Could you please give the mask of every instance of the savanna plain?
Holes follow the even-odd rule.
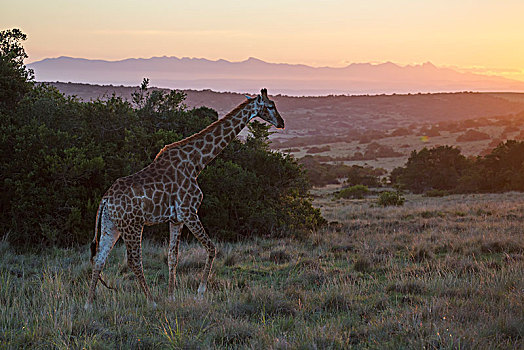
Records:
[[[87,245],[72,249],[55,248],[39,253],[17,253],[4,239],[0,244],[0,348],[56,348],[60,349],[169,348],[338,349],[395,349],[399,348],[430,349],[521,349],[524,345],[524,195],[520,193],[457,195],[435,198],[407,194],[405,205],[397,207],[379,207],[374,196],[361,200],[333,199],[329,189],[313,191],[315,203],[330,222],[327,227],[318,231],[280,239],[257,239],[218,244],[218,253],[207,294],[203,300],[195,299],[199,275],[205,260],[205,252],[197,242],[187,241],[181,245],[175,301],[167,301],[167,245],[145,240],[143,250],[145,276],[158,305],[155,309],[146,301],[125,261],[125,249],[121,241],[113,251],[102,275],[117,291],[107,290],[99,284],[93,311],[84,311],[91,268]]]

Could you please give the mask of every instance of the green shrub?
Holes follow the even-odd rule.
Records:
[[[336,193],[335,194],[335,198],[344,198],[361,199],[365,196],[370,192],[367,186],[363,185],[355,185],[350,187],[342,189],[342,190]]]
[[[332,164],[321,162],[322,157],[317,156],[307,155],[299,159],[300,164],[304,167],[310,183],[314,186],[321,187],[330,184],[339,184],[341,179],[347,176],[348,171],[352,168],[341,163]]]
[[[385,192],[381,192],[378,199],[377,204],[384,207],[389,206],[402,206],[406,200],[400,192],[384,191]]]
[[[356,185],[364,185],[370,187],[381,187],[380,176],[384,175],[388,172],[384,169],[380,168],[374,168],[370,166],[366,166],[352,165],[349,169],[347,175],[346,183],[351,186]]]

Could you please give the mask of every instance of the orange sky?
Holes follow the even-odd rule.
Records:
[[[524,1],[451,0],[370,0],[366,1],[316,0],[211,1],[207,0],[176,1],[172,0],[80,1],[76,0],[48,1],[25,0],[4,2],[0,14],[1,29],[19,27],[30,37],[24,45],[30,57],[29,62],[48,57],[67,56],[116,60],[130,57],[173,56],[203,57],[213,59],[243,60],[251,56],[271,62],[302,63],[317,66],[341,66],[356,62],[381,62],[390,61],[403,65],[430,61],[436,65],[454,67],[486,74],[495,74],[524,81]]]

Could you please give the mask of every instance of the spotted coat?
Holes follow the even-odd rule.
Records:
[[[151,164],[134,174],[116,180],[103,197],[99,206],[95,227],[95,237],[92,244],[92,252],[93,270],[86,308],[90,308],[93,301],[96,287],[102,269],[113,246],[121,236],[126,244],[128,265],[135,274],[139,284],[148,299],[152,302],[152,297],[145,280],[142,267],[141,246],[143,226],[169,222],[170,230],[170,242],[168,256],[169,275],[168,296],[173,299],[180,233],[184,224],[204,247],[208,255],[198,290],[199,297],[203,295],[216,253],[215,246],[206,233],[197,214],[203,195],[197,182],[197,178],[202,169],[228,145],[248,123],[252,118],[259,117],[279,128],[284,128],[284,123],[277,110],[273,101],[269,100],[266,89],[262,89],[261,94],[253,98],[249,98],[224,117],[213,123],[203,130],[181,141],[167,145],[158,154]],[[99,244],[97,238],[99,224],[101,233]]]

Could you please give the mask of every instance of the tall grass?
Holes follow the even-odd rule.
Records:
[[[137,287],[134,276],[124,263],[125,249],[121,243],[115,248],[104,271],[104,278],[118,290],[112,291],[99,286],[93,311],[84,311],[90,270],[87,247],[76,249],[52,249],[40,254],[16,254],[5,241],[0,241],[0,348],[174,348],[272,348],[276,349],[365,348],[419,348],[440,349],[470,348],[519,349],[524,346],[524,197],[516,193],[493,195],[453,196],[438,198],[408,196],[403,207],[378,208],[372,199],[362,201],[318,199],[317,203],[332,223],[328,229],[313,233],[301,240],[285,239],[260,239],[232,244],[219,244],[219,253],[209,285],[209,292],[203,300],[195,300],[199,272],[205,259],[205,251],[196,244],[181,244],[175,302],[167,302],[167,246],[145,241],[143,252],[146,279],[159,305],[152,309]]]

